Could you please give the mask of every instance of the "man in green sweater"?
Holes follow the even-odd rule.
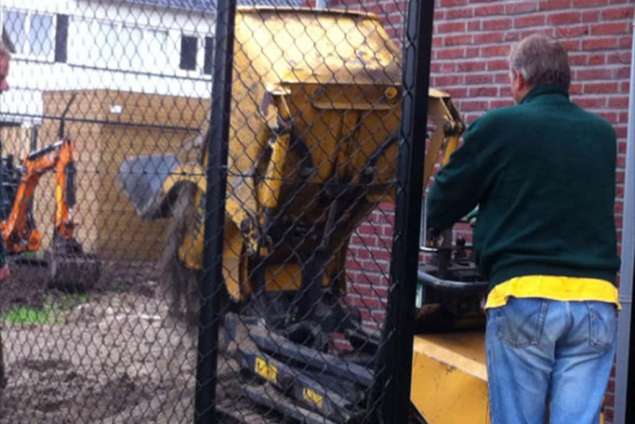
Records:
[[[510,58],[511,91],[517,105],[488,112],[472,124],[464,136],[464,142],[437,176],[430,192],[428,225],[437,230],[446,229],[478,205],[479,211],[474,237],[480,271],[491,282],[486,304],[487,322],[486,338],[490,411],[493,424],[543,423],[548,416],[550,424],[597,424],[615,352],[618,294],[614,281],[619,266],[614,218],[616,136],[611,126],[601,118],[579,108],[569,100],[570,70],[566,51],[553,39],[540,35],[531,35],[513,46]]]

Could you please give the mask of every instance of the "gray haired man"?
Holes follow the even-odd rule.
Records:
[[[429,197],[429,226],[438,230],[447,228],[478,205],[479,215],[474,234],[480,271],[491,282],[486,304],[487,316],[486,339],[490,412],[493,424],[542,424],[548,416],[550,424],[597,424],[614,356],[618,294],[615,283],[618,266],[614,212],[616,152],[616,136],[611,126],[602,119],[583,110],[570,101],[568,93],[571,75],[566,52],[559,43],[544,35],[531,35],[513,46],[510,58],[511,93],[517,105],[488,112],[472,124],[465,135],[463,145],[437,175]]]

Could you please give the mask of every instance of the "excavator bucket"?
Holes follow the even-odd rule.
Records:
[[[74,240],[65,240],[55,237],[54,238],[51,249],[47,251],[44,256],[46,263],[48,287],[57,288],[74,291],[85,291],[91,289],[99,279],[101,268],[100,262],[95,255],[86,253],[78,242]]]
[[[177,173],[180,164],[176,155],[147,155],[125,160],[120,167],[119,177],[124,190],[139,215],[145,219],[153,219],[165,216],[167,212],[162,207],[166,202],[167,194],[164,190],[164,184],[169,177]]]

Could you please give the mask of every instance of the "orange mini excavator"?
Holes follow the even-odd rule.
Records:
[[[63,113],[58,134],[59,141],[32,152],[22,159],[19,166],[14,166],[12,155],[2,159],[2,180],[3,193],[0,228],[5,248],[12,262],[32,266],[46,267],[47,271],[47,282],[49,286],[83,290],[89,287],[99,278],[99,264],[94,255],[86,254],[82,246],[74,237],[75,224],[73,220],[73,210],[76,204],[75,185],[76,169],[73,157],[73,145],[71,139],[64,135],[64,120],[73,99],[72,97]],[[41,252],[42,234],[37,228],[33,214],[33,195],[41,177],[51,171],[55,171],[55,207],[53,236],[49,250],[37,256],[28,253]]]

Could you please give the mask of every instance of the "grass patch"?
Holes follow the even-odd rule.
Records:
[[[6,323],[12,325],[34,325],[55,324],[55,312],[52,308],[48,307],[40,309],[33,308],[31,307],[22,306],[18,307],[14,307],[4,314],[2,315],[1,320]]]
[[[0,315],[0,321],[10,325],[46,325],[55,324],[61,322],[62,314],[67,311],[78,305],[88,301],[88,295],[84,294],[73,294],[71,295],[66,295],[53,299],[49,298],[44,302],[44,306],[40,308],[25,306],[17,306]]]

